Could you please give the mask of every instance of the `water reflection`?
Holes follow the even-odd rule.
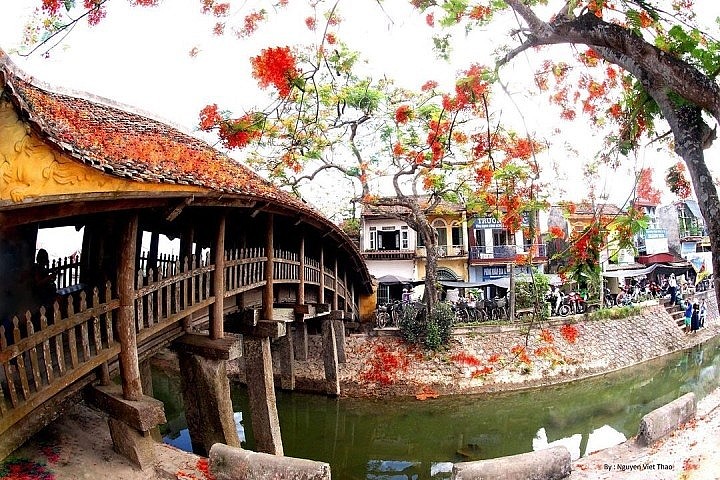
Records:
[[[450,479],[451,463],[528,452],[541,443],[569,442],[577,456],[637,433],[640,418],[646,413],[692,390],[701,398],[715,388],[720,381],[720,339],[704,346],[600,377],[558,386],[516,393],[441,398],[422,402],[405,399],[335,399],[319,396],[278,392],[277,399],[285,455],[325,461],[331,464],[333,477],[345,479]],[[178,389],[171,386],[180,381],[171,377],[156,375],[154,381],[156,397],[165,402],[168,421],[164,433],[167,442],[177,445],[183,436],[181,426],[184,421]],[[234,408],[250,419],[246,391],[238,386],[232,390]],[[251,425],[249,421],[244,426],[244,448],[254,449]],[[190,449],[188,442],[179,448]]]

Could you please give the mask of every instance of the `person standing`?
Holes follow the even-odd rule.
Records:
[[[688,334],[691,330],[691,326],[693,310],[693,305],[692,303],[688,298],[687,303],[684,315],[684,326],[685,324],[684,332]]]
[[[671,305],[675,305],[677,298],[677,281],[675,277],[674,273],[671,273],[668,280],[668,287],[670,294],[670,303]]]
[[[703,299],[700,305],[699,314],[699,324],[700,328],[703,328],[706,315],[706,301],[703,297]]]
[[[696,332],[700,327],[699,311],[700,307],[698,303],[694,303],[693,305],[693,309],[691,319],[691,330],[692,332]]]

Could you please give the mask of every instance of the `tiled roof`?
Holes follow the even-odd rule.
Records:
[[[367,217],[382,217],[408,213],[409,209],[407,207],[400,205],[363,205],[362,216]],[[442,214],[461,213],[465,207],[460,204],[454,204],[445,200],[441,200],[433,213],[437,215]],[[423,208],[427,207],[430,197],[428,194],[414,197],[408,196],[418,200],[420,206]],[[387,200],[393,201],[397,197],[383,197],[378,201]]]
[[[144,182],[183,184],[198,186],[230,193],[242,194],[292,204],[301,208],[307,208],[300,200],[278,189],[234,160],[201,140],[164,123],[107,103],[102,103],[96,98],[88,99],[40,88],[30,79],[25,79],[6,67],[6,63],[0,54],[3,75],[21,108],[48,139],[77,159],[108,174]]]

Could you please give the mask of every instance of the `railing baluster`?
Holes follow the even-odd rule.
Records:
[[[100,324],[100,318],[97,316],[93,316],[92,321],[93,332],[93,336],[95,348],[95,354],[97,355],[103,350],[102,339]],[[93,290],[93,295],[92,306],[96,308],[99,304],[99,291],[96,286]]]
[[[105,330],[107,341],[108,348],[111,348],[114,344],[113,321],[112,323],[113,316],[112,312],[108,311],[105,315],[104,321]],[[106,303],[110,301],[112,297],[111,290],[111,283],[108,281],[105,286],[105,295],[104,300]]]
[[[37,352],[37,346],[33,345],[28,351],[27,353],[30,359],[32,374],[33,378],[32,378],[35,389],[36,392],[42,387],[42,379],[40,374],[40,370]],[[26,314],[26,321],[27,337],[30,338],[35,332],[34,327],[29,310]]]
[[[50,348],[50,343],[47,337],[43,342],[43,358],[44,368],[48,384],[51,384],[54,378],[53,363]],[[40,331],[43,331],[47,329],[48,325],[45,307],[40,307]]]
[[[77,340],[76,327],[67,330],[67,335],[69,346],[70,351],[71,367],[74,369],[78,367],[79,363],[77,353]],[[72,296],[68,296],[68,306],[67,317],[69,318],[74,315],[73,301]]]
[[[12,407],[16,407],[18,404],[18,400],[14,381],[15,375],[13,366],[9,360],[3,363],[3,367],[5,372],[5,377],[7,384],[7,389],[10,401]],[[4,350],[8,348],[6,337],[6,331],[4,326],[0,326],[0,350]]]
[[[25,361],[22,353],[16,357],[15,357],[18,375],[20,380],[23,396],[26,401],[29,397],[30,391],[25,365]],[[18,317],[13,317],[13,323],[14,327],[13,332],[14,342],[17,343],[21,340]],[[25,315],[29,318],[29,312]]]
[[[154,290],[147,295],[145,300],[147,303],[147,325],[148,327],[152,326],[155,322],[155,305],[156,307],[155,298],[158,291]],[[151,286],[154,282],[154,274],[153,270],[149,270],[147,284]]]
[[[90,360],[89,330],[88,324],[87,320],[80,325],[81,343],[83,356],[83,360],[86,362]],[[80,312],[83,312],[87,310],[86,293],[83,291],[81,291],[80,296]]]
[[[59,376],[64,376],[66,369],[63,340],[63,334],[58,335],[54,336],[55,352],[58,366],[58,370]],[[53,319],[53,324],[56,325],[60,323],[61,317],[60,306],[58,302],[54,302]]]

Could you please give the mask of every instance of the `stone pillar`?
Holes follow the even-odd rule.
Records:
[[[284,455],[275,395],[270,344],[271,338],[279,338],[286,335],[286,323],[281,321],[259,320],[258,310],[252,310],[253,315],[246,316],[240,325],[240,332],[243,336],[243,349],[249,398],[252,427],[257,451],[277,455]]]
[[[295,360],[294,349],[294,339],[292,334],[287,334],[278,340],[279,348],[278,353],[280,357],[280,387],[284,390],[295,390],[295,371],[294,364]]]
[[[239,446],[240,442],[235,424],[226,365],[228,360],[235,359],[242,355],[240,339],[229,334],[220,339],[212,339],[208,336],[197,334],[186,334],[172,344],[178,354],[181,376],[181,386],[187,423],[194,453],[207,456],[212,445],[218,442],[233,446]]]
[[[149,397],[153,397],[154,393],[152,379],[152,374],[151,363],[149,359],[140,362],[140,368],[141,382],[143,394]],[[162,443],[162,436],[158,427],[155,427],[150,430],[150,434],[157,443]],[[101,384],[105,385],[109,385],[109,382]]]
[[[322,333],[323,353],[325,376],[326,394],[336,396],[340,394],[338,358],[336,337],[334,320],[330,317],[326,317],[322,322]]]
[[[306,361],[308,358],[308,340],[307,325],[305,322],[305,315],[309,313],[309,305],[295,305],[295,320],[292,331],[288,333],[293,335],[294,356],[297,361]]]
[[[338,360],[339,363],[346,363],[346,359],[345,342],[346,338],[345,334],[344,313],[342,310],[336,310],[331,312],[330,318],[333,323],[336,341],[336,348]]]

